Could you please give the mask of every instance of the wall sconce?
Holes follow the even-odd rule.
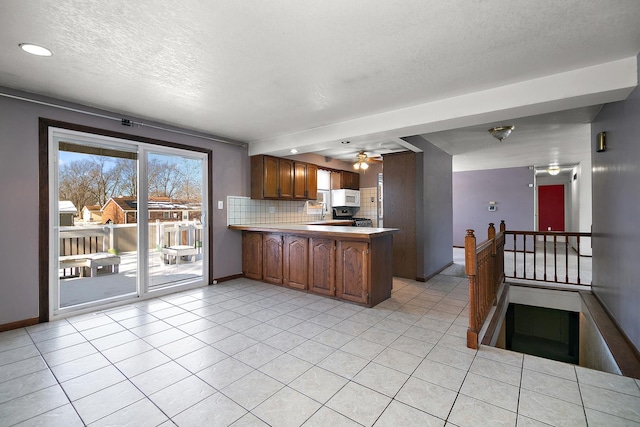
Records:
[[[602,152],[606,151],[606,132],[601,132],[597,134],[596,148],[596,152]]]

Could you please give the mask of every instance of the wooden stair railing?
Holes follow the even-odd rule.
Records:
[[[469,229],[465,238],[465,271],[469,279],[469,326],[467,332],[467,348],[478,349],[478,338],[480,330],[491,308],[495,304],[498,290],[504,279],[504,245],[505,223],[501,220],[500,231],[497,236],[493,222],[489,224],[488,233],[488,239],[477,245],[474,230]]]
[[[585,280],[586,271],[581,264],[581,244],[585,238],[590,239],[592,235],[588,232],[523,231],[509,230],[504,234],[512,236],[508,238],[513,247],[508,250],[513,253],[513,271],[508,271],[506,277],[510,278],[571,285],[591,285],[590,273]],[[573,239],[573,243],[569,242]]]

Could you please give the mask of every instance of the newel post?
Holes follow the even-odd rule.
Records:
[[[469,276],[473,275],[475,277],[477,269],[476,258],[476,238],[474,234],[474,230],[468,228],[465,238],[465,273]]]
[[[491,242],[491,258],[489,266],[489,277],[491,281],[490,283],[485,283],[484,286],[488,286],[491,297],[493,303],[496,299],[497,285],[496,287],[498,269],[496,255],[497,248],[496,239],[496,230],[493,223],[489,223],[488,234],[488,238]],[[488,301],[484,301],[485,305]]]
[[[506,227],[505,220],[501,220],[501,222],[499,228],[501,233],[504,233],[506,231]]]
[[[477,265],[476,238],[474,234],[474,230],[468,229],[465,238],[465,272],[469,278],[469,326],[467,332],[467,348],[478,349],[479,320],[477,317],[479,313],[477,281]]]

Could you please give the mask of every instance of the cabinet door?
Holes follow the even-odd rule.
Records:
[[[294,182],[294,162],[290,160],[286,159],[279,159],[279,168],[278,172],[279,178],[279,193],[278,197],[284,199],[289,199],[293,198]]]
[[[351,188],[355,190],[359,190],[360,188],[360,175],[357,173],[353,173],[352,184],[351,182],[352,186]]]
[[[342,181],[341,183],[342,178],[342,174],[339,172],[331,172],[330,177],[331,189],[334,190],[343,188],[341,187]]]
[[[263,161],[263,197],[268,198],[275,198],[279,197],[279,159],[274,157],[264,156]]]
[[[368,304],[369,290],[369,257],[368,250],[369,246],[367,242],[341,241],[337,241],[336,265],[336,296],[345,300],[364,304]]]
[[[307,164],[306,177],[306,198],[312,200],[317,200],[317,175],[318,169],[316,165],[311,164]]]
[[[331,239],[315,238],[309,238],[309,290],[315,293],[326,295],[335,295],[335,241]]]
[[[307,199],[307,164],[298,162],[294,162],[294,173],[295,177],[294,180],[294,184],[293,199]]]
[[[304,237],[286,235],[284,241],[284,272],[283,281],[284,285],[300,289],[307,289],[308,279],[308,239]]]
[[[254,232],[243,232],[242,251],[242,255],[243,273],[245,277],[256,280],[262,280],[263,270],[263,248],[262,233]]]
[[[346,171],[342,171],[342,179],[341,188],[346,189],[350,189],[359,190],[359,174],[352,172]]]
[[[283,284],[283,236],[280,234],[263,234],[263,280],[268,283],[279,284]]]

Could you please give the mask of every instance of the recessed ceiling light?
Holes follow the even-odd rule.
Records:
[[[298,150],[294,148],[290,150],[290,153],[294,154],[298,153]]]
[[[52,51],[42,46],[37,45],[29,43],[22,43],[18,45],[24,50],[24,51],[34,55],[47,57],[48,56],[52,56]]]

